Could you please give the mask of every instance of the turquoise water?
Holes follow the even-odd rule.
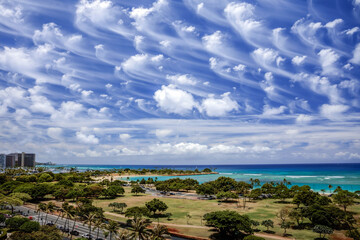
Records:
[[[79,170],[96,169],[100,170],[111,169],[121,169],[128,168],[132,169],[153,168],[167,168],[187,170],[191,170],[209,168],[216,169],[214,170],[220,174],[211,175],[178,176],[181,178],[193,178],[197,180],[201,183],[214,180],[221,176],[231,177],[238,181],[249,181],[250,178],[258,178],[263,183],[272,181],[275,182],[280,182],[285,178],[293,184],[291,185],[309,185],[314,191],[321,191],[323,188],[327,193],[331,190],[327,187],[331,184],[333,186],[332,190],[339,186],[346,190],[353,191],[360,190],[360,163],[355,163],[353,164],[305,164],[271,165],[209,165],[205,166],[183,165],[170,166],[170,165],[128,165],[58,165],[56,166],[71,167],[75,167]],[[158,176],[157,180],[165,180],[174,177],[166,176]],[[131,177],[131,180],[140,180],[144,177]]]

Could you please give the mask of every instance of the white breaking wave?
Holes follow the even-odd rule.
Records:
[[[315,178],[320,176],[296,176],[288,175],[290,176],[286,176],[286,178]]]

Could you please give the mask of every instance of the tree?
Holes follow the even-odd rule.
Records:
[[[51,182],[53,179],[51,175],[47,173],[42,173],[39,178],[38,181],[41,182]]]
[[[238,194],[237,194],[233,192],[227,191],[229,192],[221,192],[217,193],[216,197],[218,198],[216,199],[220,199],[224,201],[225,202],[229,200],[230,199],[236,199],[238,198]]]
[[[197,194],[206,195],[211,195],[215,194],[215,189],[213,185],[209,182],[206,182],[198,186],[198,188],[196,190]]]
[[[23,231],[24,232],[30,233],[35,231],[39,231],[40,229],[40,224],[38,222],[32,221],[28,221],[26,222],[20,226],[19,230]]]
[[[331,185],[328,186],[328,187],[330,191],[331,194],[331,189],[334,187]]]
[[[105,229],[109,232],[110,236],[110,240],[112,240],[112,236],[115,235],[115,237],[119,229],[119,226],[117,222],[110,220],[108,224],[105,227]]]
[[[289,212],[288,208],[284,207],[286,208],[282,208],[277,214],[277,217],[280,218],[281,222],[281,224],[285,222],[289,216]]]
[[[334,196],[333,194],[333,199],[335,203],[343,207],[345,212],[346,212],[347,207],[353,205],[354,203],[354,194],[346,190],[339,190]]]
[[[91,229],[92,224],[94,221],[97,214],[96,212],[89,212],[85,214],[84,217],[84,223],[88,224],[89,228],[89,235],[91,235],[91,233],[92,227]]]
[[[304,213],[303,209],[297,208],[292,209],[289,213],[289,216],[293,221],[294,219],[299,227],[303,222],[304,218]]]
[[[20,226],[21,226],[25,223],[30,221],[30,220],[26,218],[20,217],[15,216],[15,217],[10,218],[5,221],[6,225],[6,227],[10,229],[11,230],[19,230]]]
[[[295,204],[297,204],[297,207],[299,207],[301,203],[302,204],[306,206],[309,206],[314,204],[320,196],[319,194],[310,190],[306,189],[299,189],[299,190],[295,195],[292,202]]]
[[[131,227],[128,229],[133,232],[129,234],[130,239],[137,240],[145,240],[149,238],[151,234],[151,230],[147,228],[150,224],[147,220],[139,218],[135,218],[137,219],[133,219],[131,223]]]
[[[253,230],[258,226],[261,224],[259,222],[255,220],[251,220],[251,225],[253,229]]]
[[[134,219],[139,218],[141,218],[143,216],[148,216],[150,215],[149,210],[145,207],[141,207],[135,206],[137,207],[133,207],[126,209],[125,214],[126,217],[133,217]]]
[[[270,219],[262,221],[261,225],[265,226],[267,229],[268,232],[270,227],[273,228],[274,226],[274,222],[271,220]]]
[[[118,211],[114,209],[120,209],[121,214],[122,213],[124,208],[128,207],[127,206],[127,205],[126,203],[122,203],[112,202],[114,203],[110,203],[108,206],[113,208],[114,213],[115,212]]]
[[[14,210],[14,206],[19,206],[23,204],[23,201],[20,199],[16,197],[8,196],[6,196],[0,199],[0,205],[3,206],[10,205],[10,206],[13,214]]]
[[[45,211],[46,214],[45,219],[45,224],[47,223],[47,219],[49,212],[50,214],[53,213],[56,207],[56,206],[53,202],[49,202],[46,204]]]
[[[213,227],[218,231],[221,236],[230,238],[239,236],[241,230],[246,233],[252,233],[251,222],[249,217],[245,215],[241,215],[234,211],[224,210],[226,211],[217,211],[205,214],[204,217],[207,226]]]
[[[326,234],[331,234],[333,233],[333,229],[332,229],[329,227],[322,225],[316,225],[313,229],[314,232],[319,233],[320,237],[320,239],[321,239],[325,238]],[[323,237],[322,235],[323,233]]]
[[[5,223],[6,219],[5,215],[0,213],[0,224]]]
[[[255,189],[253,189],[250,193],[249,197],[252,199],[258,199],[262,193],[261,189],[259,188]]]
[[[101,217],[97,218],[96,218],[94,222],[94,227],[97,228],[96,240],[97,239],[99,238],[100,229],[101,229],[105,226],[104,221],[105,220]]]
[[[287,186],[283,184],[279,184],[279,185],[275,187],[275,197],[279,199],[281,199],[282,202],[284,202],[286,198],[287,198],[291,197],[290,192],[290,191]]]
[[[215,188],[217,192],[223,191],[224,192],[231,191],[236,189],[237,183],[233,178],[227,177],[220,177],[213,181],[213,183]]]
[[[145,203],[146,208],[150,211],[151,214],[152,212],[154,216],[157,211],[162,212],[166,211],[168,207],[164,202],[160,200],[155,198],[156,199],[154,199],[150,201]]]
[[[135,193],[135,195],[138,195],[138,193],[144,193],[147,191],[145,190],[140,186],[137,184],[136,184],[132,186],[131,193]]]
[[[167,235],[169,234],[168,229],[166,226],[157,224],[152,230],[151,235],[151,239],[154,240],[165,240]]]
[[[189,226],[189,222],[192,217],[190,214],[191,213],[187,213],[186,217],[187,219],[187,223]]]
[[[244,238],[242,239],[245,240],[266,240],[264,238],[252,235],[249,235]]]
[[[11,193],[10,196],[11,197],[17,198],[23,201],[24,203],[29,201],[32,200],[31,196],[28,194],[27,193],[15,192],[16,193]]]
[[[286,236],[286,235],[287,231],[286,233],[287,229],[291,228],[290,227],[290,223],[288,222],[282,222],[280,226],[280,227],[284,229],[284,231],[283,235]]]

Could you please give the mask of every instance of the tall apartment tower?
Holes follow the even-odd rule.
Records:
[[[6,154],[0,154],[0,168],[6,168]]]
[[[12,153],[7,156],[14,158],[12,160],[14,164],[13,167],[35,167],[35,154],[22,152],[23,153]],[[10,157],[9,159],[9,164],[10,162]]]

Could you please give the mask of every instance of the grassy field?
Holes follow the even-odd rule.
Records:
[[[233,210],[238,212],[241,214],[247,214],[252,219],[260,222],[267,219],[273,220],[275,224],[273,230],[276,235],[282,235],[283,231],[279,225],[279,219],[275,216],[279,210],[284,207],[294,207],[294,205],[289,203],[278,203],[278,200],[269,199],[253,202],[247,202],[245,210],[243,209],[241,204],[239,206],[236,202],[232,203],[220,203],[216,200],[195,200],[168,198],[159,198],[167,204],[168,208],[167,212],[172,213],[171,219],[163,218],[158,219],[162,223],[167,223],[181,225],[189,225],[189,227],[183,226],[173,226],[170,228],[176,228],[182,233],[196,236],[207,237],[213,233],[205,228],[198,228],[195,226],[204,226],[204,222],[202,222],[202,216],[206,213],[219,210]],[[110,212],[113,210],[107,206],[112,202],[125,202],[129,207],[138,206],[144,206],[145,202],[152,200],[154,196],[143,194],[136,196],[130,193],[130,188],[125,188],[125,196],[109,200],[97,200],[93,203],[98,207],[102,207],[106,212]],[[293,238],[301,240],[317,238],[319,235],[309,230],[300,230],[288,229],[287,232],[292,235]],[[107,217],[115,220],[126,221],[126,220],[123,216],[111,214],[107,214]],[[360,214],[360,205],[352,206],[349,210],[357,213],[358,218]],[[266,230],[266,228],[259,226],[258,228],[262,231]],[[188,214],[192,215],[190,219],[186,217]],[[153,219],[154,223],[158,221],[157,219]]]

